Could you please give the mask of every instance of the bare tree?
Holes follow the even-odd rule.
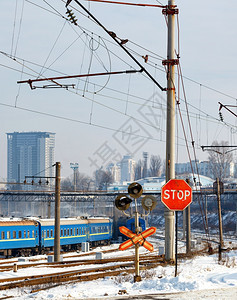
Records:
[[[101,166],[101,168],[100,169],[95,171],[94,174],[95,181],[95,185],[98,190],[107,190],[108,185],[113,182],[113,177],[111,172],[109,171],[104,171]]]
[[[136,162],[135,171],[135,180],[141,179],[142,177],[142,161],[140,160],[138,160],[137,164]]]
[[[92,178],[82,173],[78,172],[76,174],[76,190],[82,190],[86,191],[90,190],[91,185],[93,181]],[[61,184],[61,188],[62,190],[73,191],[74,189],[74,176],[72,175],[62,180]]]
[[[225,147],[220,147],[223,146],[228,146],[228,142],[226,141],[222,141],[219,143],[215,140],[212,144],[212,146],[215,146],[210,151],[208,159],[210,164],[210,168],[212,173],[212,177],[213,179],[218,178],[221,180],[229,176],[230,170],[230,163],[232,162],[233,158],[232,152],[229,152],[231,148]]]
[[[151,177],[155,177],[160,176],[162,164],[162,161],[159,155],[152,155],[150,159],[150,164],[149,173]]]
[[[61,190],[68,191],[73,191],[74,189],[73,184],[73,180],[69,178],[72,176],[68,177],[64,179],[62,179],[61,184]]]

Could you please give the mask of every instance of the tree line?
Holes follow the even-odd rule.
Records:
[[[113,183],[113,178],[112,174],[110,170],[104,170],[102,166],[101,168],[95,171],[92,177],[78,172],[76,174],[76,186],[74,186],[74,180],[73,175],[63,180],[61,186],[63,190],[73,191],[74,189],[87,191],[92,190],[106,190],[109,184]],[[210,177],[214,179],[218,178],[223,181],[227,178],[229,173],[230,163],[233,162],[233,149],[228,147],[228,141],[223,141],[219,142],[215,140],[212,144],[213,147],[209,150],[208,161],[211,172]],[[165,172],[165,161],[161,159],[160,155],[151,155],[148,166],[146,159],[139,159],[136,163],[134,171],[134,181],[144,178],[149,177],[157,177],[164,176]],[[234,176],[237,177],[237,170],[235,170]]]

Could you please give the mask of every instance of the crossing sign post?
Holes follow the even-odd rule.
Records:
[[[186,181],[181,179],[171,179],[162,187],[161,192],[161,200],[167,208],[171,210],[175,210],[176,218],[176,233],[175,254],[176,257],[175,262],[175,276],[177,276],[177,262],[178,254],[177,256],[178,248],[178,237],[177,239],[178,233],[178,211],[182,211],[191,204],[192,200],[192,189]]]
[[[185,180],[179,179],[171,179],[162,187],[161,194],[161,200],[168,209],[173,210],[181,211],[185,209],[192,201],[192,189]]]

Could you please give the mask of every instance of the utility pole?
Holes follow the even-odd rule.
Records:
[[[167,114],[166,137],[166,183],[170,180],[175,178],[175,66],[178,62],[175,55],[175,16],[178,12],[175,5],[175,0],[169,0],[167,8],[163,10],[163,13],[167,15],[168,23],[168,37],[167,56],[167,60],[163,60],[163,65],[167,65]],[[174,223],[175,217],[174,212],[165,207],[164,218],[165,216],[165,260],[175,260],[174,237]]]
[[[55,262],[59,262],[60,260],[60,183],[61,177],[60,179],[61,166],[60,162],[56,162],[56,169],[55,188],[55,218],[54,237],[54,260]]]
[[[218,208],[218,212],[219,226],[219,230],[220,250],[221,252],[221,248],[222,250],[224,244],[223,241],[223,236],[222,223],[221,206],[221,200],[220,196],[221,198],[220,182],[219,178],[216,178],[217,186],[217,194]]]

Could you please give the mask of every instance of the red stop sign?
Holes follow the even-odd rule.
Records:
[[[171,210],[178,210],[180,211],[185,209],[192,201],[192,190],[185,180],[179,179],[171,179],[162,187],[161,192],[161,201]]]

